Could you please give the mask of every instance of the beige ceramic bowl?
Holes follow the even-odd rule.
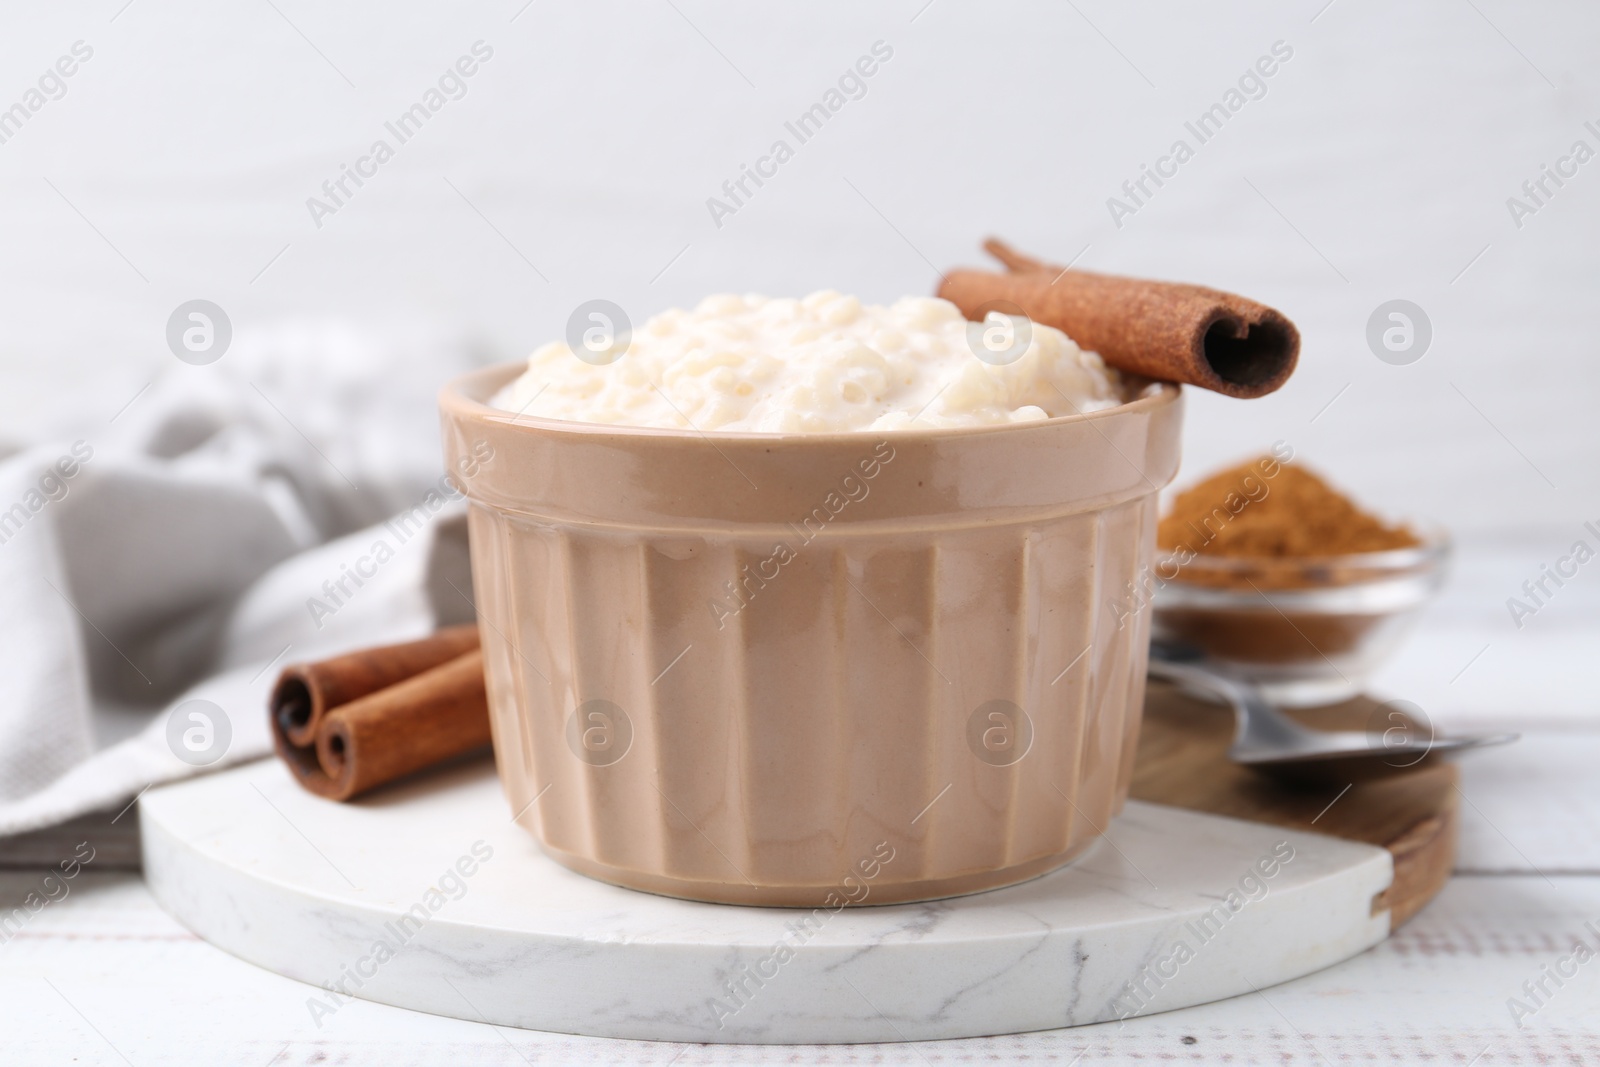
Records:
[[[1002,886],[1050,871],[1086,848],[1123,805],[1129,782],[1144,689],[1149,614],[1118,613],[1117,596],[1152,559],[1158,492],[1178,467],[1181,397],[1171,385],[1112,410],[1015,426],[870,434],[772,435],[611,427],[520,417],[483,403],[523,368],[518,364],[488,368],[452,382],[441,395],[446,456],[469,499],[472,561],[499,775],[517,818],[561,864],[617,885],[705,901],[807,907],[929,899]]]

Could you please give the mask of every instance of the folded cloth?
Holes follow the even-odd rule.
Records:
[[[81,426],[59,442],[32,446],[0,459],[0,669],[8,684],[0,702],[0,837],[126,804],[149,785],[260,757],[271,750],[265,707],[268,692],[282,663],[415,636],[473,617],[461,497],[440,468],[435,397],[438,384],[474,364],[460,346],[423,342],[384,344],[339,327],[288,326],[253,336],[241,333],[223,359],[209,366],[171,366],[107,424]]]

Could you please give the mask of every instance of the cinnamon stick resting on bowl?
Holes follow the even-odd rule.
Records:
[[[1190,384],[1241,399],[1261,396],[1277,390],[1293,372],[1299,352],[1299,334],[1292,322],[1276,310],[1243,297],[1194,285],[1143,280],[1057,267],[1017,252],[993,237],[983,247],[1008,267],[1008,273],[956,269],[945,276],[937,295],[956,304],[969,319],[981,319],[990,309],[1021,315],[1062,330],[1083,349],[1097,352],[1108,365],[1149,378]]]
[[[382,784],[490,743],[490,731],[481,653],[476,626],[450,628],[419,641],[364,650],[316,663],[287,667],[275,687],[269,712],[276,750],[303,787],[328,799],[348,800]]]

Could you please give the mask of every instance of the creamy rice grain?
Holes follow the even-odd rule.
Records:
[[[906,297],[889,306],[864,305],[854,297],[823,290],[802,299],[725,295],[708,296],[692,312],[674,309],[654,316],[634,332],[625,356],[604,366],[579,360],[564,342],[547,343],[531,355],[527,370],[492,399],[492,405],[531,416],[594,423],[719,431],[813,433],[972,426],[1022,422],[1116,406],[1123,400],[1119,375],[1058,330],[1035,322],[1021,355],[1002,365],[976,358],[967,330],[987,331],[994,348],[1005,348],[1018,325],[995,314],[985,324],[969,324],[954,305],[938,298]]]

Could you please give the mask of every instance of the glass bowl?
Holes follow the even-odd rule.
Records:
[[[1256,684],[1268,699],[1283,706],[1311,706],[1337,703],[1358,695],[1372,672],[1393,651],[1419,611],[1441,586],[1452,549],[1448,536],[1442,529],[1412,526],[1423,542],[1403,549],[1329,557],[1272,558],[1193,555],[1184,563],[1178,551],[1159,550],[1153,584],[1153,636],[1195,646],[1232,672]]]

